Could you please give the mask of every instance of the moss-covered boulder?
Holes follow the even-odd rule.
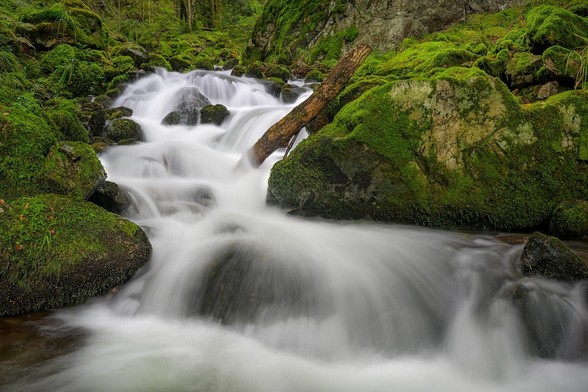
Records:
[[[546,48],[556,45],[561,46],[565,48],[572,49],[585,45],[588,38],[588,21],[582,17],[562,8],[548,5],[543,5],[531,9],[526,16],[527,35],[531,46],[536,53],[542,53]]]
[[[220,104],[214,105],[209,105],[202,108],[200,113],[201,117],[201,123],[212,123],[217,125],[221,125],[224,121],[230,114],[230,112],[224,105]]]
[[[565,245],[562,241],[555,237],[547,236],[536,231],[528,240],[521,255],[521,269],[524,275],[566,281],[575,281],[588,279],[588,265],[583,261]]]
[[[575,83],[582,69],[582,56],[575,51],[559,46],[553,46],[544,51],[542,57],[544,66],[551,78],[559,81],[564,84],[573,86]]]
[[[0,284],[2,291],[0,298],[0,316],[43,310],[78,304],[121,284],[132,276],[134,272],[149,260],[151,249],[148,239],[142,230],[135,224],[110,213],[91,203],[56,195],[43,195],[35,197],[27,197],[4,203],[0,211],[0,229],[3,234],[0,238]]]
[[[144,140],[143,133],[141,127],[138,123],[131,119],[125,118],[117,118],[110,122],[106,127],[106,137],[116,143],[131,143]]]
[[[78,45],[98,49],[104,49],[108,46],[109,33],[101,18],[88,7],[80,1],[64,1],[42,10],[36,10],[24,16],[22,20],[24,23],[19,32],[40,48],[48,49],[63,44]]]
[[[116,46],[111,49],[111,55],[114,57],[123,56],[131,58],[134,64],[134,66],[138,68],[141,64],[150,62],[150,55],[147,50],[138,44],[134,42],[125,42]]]
[[[438,227],[514,230],[526,230],[545,224],[560,200],[588,197],[588,168],[585,161],[588,157],[588,94],[583,91],[574,91],[556,95],[543,102],[521,106],[502,82],[474,68],[450,68],[430,78],[395,81],[373,88],[343,108],[331,123],[312,135],[273,168],[269,181],[268,200],[302,214],[339,218],[365,218],[393,222],[406,222]]]
[[[73,198],[84,199],[88,198],[106,179],[106,173],[94,151],[91,146],[85,143],[77,142],[59,142],[52,147],[44,162],[42,172],[40,176],[45,186],[47,193],[51,193],[68,195]]]
[[[580,239],[588,233],[588,202],[583,200],[565,200],[556,207],[551,218],[549,228],[551,233],[556,236],[563,239]]]

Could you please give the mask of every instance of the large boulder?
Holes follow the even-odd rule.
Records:
[[[566,281],[575,281],[588,279],[588,265],[583,261],[574,253],[560,240],[555,237],[546,236],[536,231],[528,240],[521,255],[521,270],[524,275]]]
[[[131,277],[134,272],[148,261],[151,251],[151,246],[144,232],[135,224],[108,212],[92,203],[49,194],[18,199],[2,204],[0,211],[0,230],[3,234],[0,238],[0,284],[2,291],[0,298],[0,316],[44,310],[83,303],[90,298],[103,293],[121,284]]]
[[[587,198],[588,170],[585,163],[588,157],[588,94],[584,91],[572,91],[556,95],[543,102],[521,106],[503,83],[479,70],[455,67],[444,70],[427,79],[393,81],[371,89],[344,107],[329,124],[303,142],[273,168],[269,179],[268,200],[300,214],[339,218],[367,218],[391,222],[405,222],[440,227],[513,230],[526,230],[543,225],[561,199]]]
[[[86,143],[76,142],[58,142],[50,151],[44,162],[41,179],[45,184],[47,192],[68,195],[75,198],[84,199],[90,196],[99,186],[103,184],[106,178],[106,173],[92,147]]]

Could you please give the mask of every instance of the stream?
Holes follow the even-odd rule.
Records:
[[[153,245],[152,260],[118,291],[84,305],[21,319],[7,336],[23,341],[14,351],[33,352],[33,360],[14,363],[0,355],[0,368],[11,370],[0,379],[0,391],[36,392],[159,391],[232,392],[417,392],[524,392],[588,392],[588,283],[569,284],[522,276],[517,264],[523,245],[506,243],[489,234],[458,233],[400,225],[303,219],[264,204],[270,167],[285,154],[278,150],[259,169],[248,166],[242,156],[269,127],[311,94],[307,87],[296,103],[286,104],[266,91],[265,85],[253,79],[232,77],[228,72],[197,71],[181,74],[161,70],[130,85],[113,105],[130,107],[145,134],[145,142],[108,148],[99,156],[111,180],[129,192],[134,203],[124,214],[145,229]],[[200,93],[213,104],[224,104],[232,114],[219,126],[211,124],[161,126],[165,115]],[[27,328],[29,339],[18,335]]]

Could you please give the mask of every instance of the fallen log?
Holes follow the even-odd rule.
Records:
[[[359,45],[353,49],[332,69],[312,95],[266,131],[264,135],[256,142],[249,152],[253,165],[259,166],[276,150],[287,146],[290,140],[306,125],[319,114],[322,109],[334,98],[338,95],[353,74],[371,52],[372,48],[367,45]]]

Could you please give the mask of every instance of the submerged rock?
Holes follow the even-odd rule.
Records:
[[[42,195],[35,197],[27,197],[5,203],[0,214],[0,230],[3,234],[0,238],[0,284],[2,291],[0,298],[0,316],[11,315],[79,304],[94,296],[102,294],[128,280],[136,270],[148,261],[151,251],[151,246],[144,232],[138,226],[91,203],[56,195]]]
[[[313,280],[310,276],[300,277],[302,271],[293,266],[270,259],[262,253],[244,244],[233,244],[214,256],[207,266],[202,279],[195,293],[191,311],[210,318],[223,324],[245,323],[257,320],[264,317],[280,317],[281,311],[294,312],[298,310],[307,309],[314,293],[308,286],[308,282]],[[240,230],[236,227],[230,230]]]
[[[574,281],[588,279],[588,265],[575,254],[560,240],[555,237],[546,236],[536,231],[529,239],[526,244],[521,255],[521,268],[524,275],[566,281]]]
[[[166,125],[175,125],[179,124],[191,126],[196,125],[199,119],[201,109],[206,106],[211,105],[210,100],[195,87],[185,87],[179,91],[171,113],[166,116],[174,116],[165,121],[173,121]],[[172,115],[173,112],[178,113]],[[178,115],[179,117],[179,123],[178,120]]]

